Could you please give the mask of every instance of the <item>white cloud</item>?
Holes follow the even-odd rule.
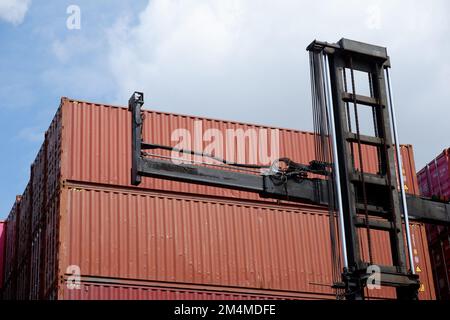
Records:
[[[94,32],[84,33],[69,31],[59,38],[55,37],[51,39],[51,45],[47,51],[56,58],[51,66],[41,72],[40,77],[42,81],[50,86],[53,94],[87,100],[96,99],[102,99],[113,91],[114,83],[111,79],[111,74],[109,70],[108,65],[105,61],[104,52],[107,51],[107,47],[103,30],[95,30]]]
[[[366,24],[367,28],[372,29],[381,29],[381,9],[379,5],[371,5],[366,9],[367,17]]]
[[[146,92],[147,107],[170,111],[269,124],[308,130],[312,128],[310,105],[308,58],[305,48],[312,40],[338,41],[341,37],[387,46],[393,62],[393,75],[402,142],[415,144],[420,165],[441,147],[438,142],[424,143],[434,136],[447,134],[446,125],[435,126],[437,116],[429,113],[431,104],[438,113],[445,113],[448,120],[448,90],[442,90],[442,80],[448,79],[449,64],[447,56],[450,46],[448,39],[450,3],[444,0],[436,0],[431,3],[416,0],[407,2],[402,1],[356,0],[345,1],[341,0],[313,1],[281,0],[274,5],[270,0],[213,0],[209,1],[187,0],[151,0],[138,19],[122,17],[108,33],[109,49],[108,62],[117,85],[116,102],[123,103],[135,89]],[[417,127],[431,127],[429,133],[418,132]]]
[[[21,129],[18,134],[18,138],[22,139],[28,142],[42,142],[44,138],[44,132],[45,132],[42,128],[38,127],[26,127],[22,129]]]
[[[31,0],[0,0],[0,19],[15,25],[21,24],[31,4]]]
[[[60,62],[64,63],[71,62],[72,59],[77,58],[83,55],[87,55],[91,54],[92,56],[95,54],[95,50],[104,49],[101,43],[82,35],[73,35],[69,34],[67,37],[61,40],[59,39],[54,39],[51,46],[51,51]]]

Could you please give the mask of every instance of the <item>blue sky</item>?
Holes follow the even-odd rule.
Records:
[[[114,89],[107,71],[102,69],[101,60],[105,52],[102,52],[102,38],[96,40],[97,36],[102,34],[123,14],[133,15],[145,7],[146,1],[103,0],[99,1],[76,1],[81,9],[81,30],[67,30],[66,25],[67,15],[66,8],[75,1],[57,1],[33,0],[21,24],[14,24],[0,19],[0,132],[2,136],[0,147],[2,154],[0,161],[0,219],[5,218],[8,214],[16,194],[21,194],[29,178],[30,167],[43,140],[43,136],[58,107],[61,96],[68,96],[97,101],[112,101]],[[67,57],[59,57],[55,52],[55,44],[71,40],[69,39],[80,39],[80,47],[75,40],[72,47],[67,47]],[[92,77],[102,87],[101,91],[94,90],[95,84],[91,88],[85,83],[76,83]],[[99,41],[98,52],[93,52],[94,48],[87,50],[83,47],[83,41]],[[85,78],[80,80],[80,74]]]
[[[0,0],[0,151],[0,219],[6,217],[17,194],[21,194],[29,178],[30,167],[43,140],[43,136],[59,104],[61,96],[124,105],[132,91],[141,90],[145,91],[147,108],[308,130],[312,129],[308,60],[305,48],[313,39],[336,41],[343,37],[386,46],[391,57],[393,67],[392,72],[401,143],[414,144],[417,170],[448,145],[450,63],[447,56],[450,51],[450,2],[443,0],[431,1],[331,0],[317,1],[279,0],[276,6],[270,0],[90,0]],[[73,4],[79,6],[81,13],[81,30],[70,30],[66,27],[67,7]]]

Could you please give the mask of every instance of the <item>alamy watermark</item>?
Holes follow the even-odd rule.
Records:
[[[69,274],[66,281],[66,285],[69,290],[80,290],[81,288],[81,270],[79,266],[77,265],[69,265],[66,270],[66,274]]]
[[[66,12],[69,16],[67,17],[66,24],[67,29],[72,30],[80,30],[81,28],[81,10],[79,6],[77,5],[69,5],[66,10]]]
[[[257,164],[263,166],[269,166],[280,157],[280,134],[278,129],[256,127],[246,128],[230,128],[223,130],[212,128],[204,129],[204,123],[200,120],[195,120],[191,130],[184,128],[178,128],[172,131],[171,137],[171,141],[175,143],[174,148],[171,154],[171,161],[177,164],[188,162],[199,162],[209,164],[217,164],[217,160],[215,160],[210,157],[182,152],[179,150],[192,150],[196,152],[210,155],[225,160],[226,164]]]
[[[366,285],[369,290],[378,289],[376,290],[381,289],[381,268],[377,265],[369,265],[366,271],[369,276],[367,280]]]

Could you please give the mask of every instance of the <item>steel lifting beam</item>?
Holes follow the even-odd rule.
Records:
[[[151,158],[147,158],[141,154],[143,150],[150,148],[155,145],[143,142],[141,136],[142,126],[141,109],[144,103],[142,93],[135,92],[129,100],[129,110],[132,115],[132,157],[131,180],[133,185],[139,185],[142,177],[151,177],[234,189],[258,193],[262,198],[271,198],[318,205],[328,207],[329,201],[326,181],[322,179],[311,179],[307,178],[302,180],[288,179],[285,185],[280,185],[275,176],[267,175],[258,175],[225,170],[190,164],[176,164],[170,161]],[[411,220],[444,225],[450,225],[450,204],[433,200],[428,198],[407,194],[407,201]],[[373,208],[374,211],[383,212],[383,208]]]

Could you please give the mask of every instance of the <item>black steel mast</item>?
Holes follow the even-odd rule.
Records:
[[[397,182],[397,174],[393,144],[384,71],[389,65],[389,59],[384,48],[343,39],[336,44],[314,41],[308,48],[321,64],[323,90],[328,89],[329,97],[321,107],[330,111],[322,110],[322,121],[328,121],[327,126],[333,125],[333,130],[328,129],[334,139],[335,153],[332,164],[314,161],[307,165],[286,159],[279,159],[288,165],[284,172],[273,170],[260,175],[215,168],[193,164],[176,164],[171,161],[146,157],[146,150],[156,149],[173,150],[172,146],[163,146],[142,141],[142,109],[144,102],[143,93],[134,92],[129,101],[129,110],[132,116],[132,157],[131,180],[133,185],[139,185],[142,177],[152,177],[249,191],[259,193],[261,197],[267,197],[339,208],[347,262],[342,274],[342,286],[348,299],[364,299],[364,289],[371,274],[368,268],[374,261],[360,252],[358,229],[364,228],[369,236],[370,230],[382,230],[389,233],[392,266],[380,266],[381,285],[396,287],[398,299],[416,299],[419,282],[408,263],[402,223],[405,211],[401,206]],[[450,204],[406,194],[405,200],[411,220],[450,225]],[[359,108],[372,108],[375,131],[374,136],[362,135],[358,119],[353,130],[349,124],[349,113],[351,105],[357,119]],[[361,153],[363,144],[378,148],[379,170],[377,175],[365,173],[362,159],[354,156]],[[339,174],[340,178],[335,180],[341,195],[334,194],[326,180],[308,178],[308,173],[329,175],[329,165],[334,165],[337,170],[330,171],[335,175]],[[370,90],[370,95],[358,94],[354,74],[356,70],[367,73]],[[205,155],[198,151],[178,150],[185,153]],[[352,84],[346,86],[348,78]]]

